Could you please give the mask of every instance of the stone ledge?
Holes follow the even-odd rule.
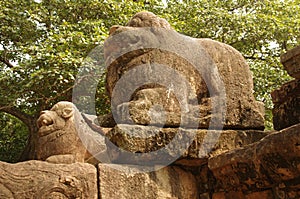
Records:
[[[108,148],[112,162],[123,164],[141,164],[141,158],[144,160],[142,164],[147,164],[144,162],[154,162],[157,164],[161,164],[168,160],[177,159],[178,164],[193,166],[194,165],[200,165],[206,163],[208,158],[252,143],[258,141],[269,134],[263,131],[249,130],[222,130],[218,131],[214,130],[199,130],[176,128],[161,128],[153,126],[129,125],[119,125],[110,130],[106,135],[111,142],[108,143]],[[116,150],[113,150],[109,147],[112,143],[120,149]],[[139,157],[137,160],[133,155],[139,153]],[[162,148],[166,150],[164,152],[158,151]],[[126,155],[128,151],[130,155]],[[177,136],[178,139],[173,139]],[[179,146],[183,147],[181,150]],[[151,157],[149,154],[151,151]]]
[[[260,141],[247,146],[243,148],[233,150],[223,154],[213,157],[208,160],[208,166],[216,179],[216,183],[215,190],[222,189],[227,191],[240,190],[246,191],[249,190],[260,190],[275,187],[273,186],[281,184],[281,187],[289,187],[289,191],[299,189],[299,181],[296,179],[300,179],[300,124],[291,127],[267,136]]]

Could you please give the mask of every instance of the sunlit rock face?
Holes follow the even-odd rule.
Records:
[[[300,45],[290,50],[281,56],[281,62],[286,70],[287,70],[288,74],[295,78],[295,79],[288,82],[283,85],[271,93],[272,99],[274,104],[273,113],[273,119],[274,127],[277,131],[283,129],[300,122]]]
[[[49,110],[43,111],[37,121],[39,129],[38,134],[38,140],[36,153],[39,160],[47,160],[48,162],[59,163],[88,162],[95,164],[99,161],[92,156],[96,154],[105,156],[106,152],[105,138],[97,132],[93,131],[87,124],[78,110],[72,102],[61,101],[56,104]]]
[[[12,164],[5,163],[0,161],[0,171],[1,175],[0,180],[0,198],[3,199],[13,198],[17,199],[30,198],[34,198],[45,199],[43,198],[56,199],[78,198],[87,199],[98,199],[97,182],[97,169],[92,165],[84,163],[64,164],[54,164],[41,161],[32,160],[29,161]]]
[[[249,67],[240,53],[229,45],[208,39],[196,39],[179,34],[170,27],[165,20],[146,12],[142,12],[133,17],[127,26],[113,26],[110,31],[110,37],[105,41],[104,51],[107,68],[106,88],[109,94],[118,123],[132,123],[144,125],[155,124],[171,127],[177,127],[181,126],[197,128],[223,127],[229,129],[264,129],[264,109],[263,104],[255,100],[253,94],[253,80]],[[155,109],[159,107],[165,119],[160,122],[151,118],[151,113],[155,114]]]

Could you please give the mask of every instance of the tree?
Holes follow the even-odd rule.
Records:
[[[0,160],[8,162],[14,162],[18,161],[18,157],[22,152],[26,144],[27,138],[27,132],[28,130],[26,126],[24,126],[22,122],[15,118],[10,115],[11,114],[0,113],[1,118],[0,123]]]
[[[216,1],[198,0],[182,1],[170,0],[166,6],[159,0],[143,1],[119,1],[108,0],[104,1],[90,0],[43,0],[39,1],[1,0],[0,8],[0,111],[6,113],[0,115],[2,130],[9,126],[22,136],[28,130],[29,142],[23,155],[23,159],[34,158],[35,134],[37,130],[36,120],[41,110],[49,109],[52,105],[59,101],[72,99],[72,91],[77,72],[84,59],[93,48],[102,43],[108,35],[108,31],[111,26],[117,24],[124,25],[134,13],[143,10],[151,11],[167,19],[176,30],[186,35],[199,38],[208,37],[231,45],[239,50],[247,59],[254,74],[255,86],[255,92],[257,99],[265,102],[267,110],[267,125],[270,126],[270,110],[272,106],[270,98],[270,92],[289,79],[279,63],[279,55],[299,43],[300,30],[299,1],[263,0],[257,1],[243,0]],[[108,111],[103,87],[99,86],[99,91],[102,101],[98,101],[99,109],[98,111],[104,113]],[[23,123],[23,128],[18,127]]]

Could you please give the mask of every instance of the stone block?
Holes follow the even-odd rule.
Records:
[[[288,51],[284,54],[281,55],[281,62],[284,66],[285,70],[287,70],[288,74],[293,77],[297,79],[300,79],[300,46],[298,46]]]
[[[268,133],[256,130],[222,130],[218,131],[212,130],[199,130],[176,128],[162,128],[154,126],[130,125],[118,125],[106,134],[111,143],[107,144],[109,149],[107,153],[111,153],[110,158],[112,162],[126,164],[146,164],[148,161],[156,164],[163,164],[169,159],[174,161],[178,164],[193,166],[197,165],[201,165],[207,162],[207,158],[213,156],[256,142],[265,137]],[[118,147],[116,151],[110,148],[111,144]],[[134,156],[134,154],[139,154],[138,159]]]
[[[124,165],[128,167],[123,170],[116,170],[113,165],[103,164],[98,164],[99,174],[99,191],[101,199],[127,199],[131,198],[138,199],[164,199],[168,198],[173,199],[186,199],[197,198],[197,185],[194,177],[191,173],[181,169],[175,166],[169,166],[156,171],[149,172],[145,172],[135,173],[138,172],[134,167],[130,169],[130,165]]]
[[[299,185],[299,181],[295,180],[300,178],[300,150],[299,146],[300,140],[300,124],[299,124],[283,130],[269,135],[257,142],[244,147],[227,152],[211,158],[208,161],[208,165],[213,174],[216,179],[216,184],[215,189],[235,190],[239,188],[244,191],[251,190],[271,188],[282,183],[290,187]]]
[[[84,163],[66,164],[55,164],[39,161],[29,161],[13,164],[3,162],[0,162],[0,198],[7,198],[22,199],[26,198],[31,199],[44,199],[71,198],[94,199],[98,199],[97,180],[97,172],[95,167],[89,164]]]
[[[258,192],[254,191],[253,193],[247,194],[245,198],[248,199],[274,199],[274,196],[271,189],[270,190],[260,191],[256,191]]]
[[[272,111],[273,113],[273,119],[274,129],[279,130],[283,129],[296,124],[300,123],[300,80],[293,80],[283,85],[281,88],[274,91],[271,94],[274,105],[274,107]]]

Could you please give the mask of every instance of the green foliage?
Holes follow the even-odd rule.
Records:
[[[8,162],[17,162],[19,157],[21,154],[26,144],[27,136],[28,132],[27,128],[23,125],[21,121],[15,118],[8,114],[2,113],[0,113],[1,120],[0,121],[0,160]]]
[[[146,10],[151,11],[167,19],[176,30],[186,35],[199,38],[208,37],[231,45],[240,51],[247,60],[254,74],[255,94],[258,100],[265,102],[266,106],[266,124],[268,128],[272,128],[271,115],[272,104],[270,96],[270,92],[290,79],[279,62],[279,55],[300,43],[300,0],[263,0],[259,1],[245,0],[212,1],[204,0],[194,0],[184,1],[170,0],[166,7],[161,1],[155,0],[139,1],[107,0],[102,1],[94,0],[43,0],[39,1],[29,0],[1,0],[0,8],[0,111],[11,114],[20,119],[23,123],[5,114],[0,114],[1,143],[8,139],[17,149],[25,144],[18,144],[21,137],[13,138],[10,134],[27,135],[25,125],[29,127],[35,124],[35,120],[41,110],[47,109],[60,100],[72,100],[72,91],[78,70],[83,61],[93,48],[102,43],[107,36],[109,28],[113,25],[125,25],[132,15],[139,11]],[[98,113],[103,114],[109,111],[108,99],[105,93],[103,78],[98,85],[96,104]],[[30,134],[34,133],[32,127]]]

